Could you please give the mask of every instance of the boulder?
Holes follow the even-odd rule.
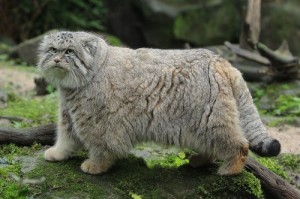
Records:
[[[14,58],[18,58],[27,63],[27,64],[34,65],[37,63],[37,49],[39,44],[43,38],[44,35],[49,33],[52,32],[56,31],[57,30],[52,30],[43,34],[25,41],[21,43],[14,47],[11,51],[10,56]]]

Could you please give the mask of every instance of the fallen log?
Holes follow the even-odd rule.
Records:
[[[261,182],[263,189],[275,199],[300,199],[300,191],[295,188],[286,181],[250,157],[249,156],[246,162],[245,168],[256,176]],[[25,146],[31,145],[35,142],[39,143],[43,145],[52,145],[54,142],[55,133],[56,129],[56,124],[50,124],[37,127],[21,129],[7,128],[0,128],[0,144],[14,143],[18,145]]]
[[[252,173],[258,178],[260,179],[262,187],[272,198],[277,199],[300,199],[300,191],[294,187],[282,178],[266,168],[251,157],[248,157],[246,163],[245,168]]]
[[[49,124],[41,126],[37,127],[27,128],[22,129],[8,128],[0,128],[0,144],[4,144],[13,143],[22,146],[29,146],[33,144],[35,142],[39,143],[43,145],[52,145],[54,142],[54,137],[56,129],[56,124]]]

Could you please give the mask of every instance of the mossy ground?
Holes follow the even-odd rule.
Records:
[[[153,168],[149,169],[143,159],[132,156],[128,158],[119,160],[108,173],[96,176],[87,175],[80,171],[79,166],[84,159],[81,157],[76,157],[64,162],[56,163],[49,163],[40,158],[40,163],[33,171],[25,175],[27,178],[39,178],[43,176],[47,179],[44,183],[36,187],[29,187],[29,192],[39,198],[52,198],[53,196],[65,198],[70,198],[74,196],[86,198],[132,198],[136,197],[145,198],[263,198],[263,194],[259,182],[251,173],[244,171],[241,175],[233,177],[221,177],[216,174],[217,166],[215,165],[211,167],[203,169],[193,169],[186,165],[178,167],[170,167],[166,168],[159,166],[159,162]]]

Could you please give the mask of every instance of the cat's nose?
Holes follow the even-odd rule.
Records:
[[[61,62],[60,61],[60,59],[58,58],[54,58],[54,62],[57,63]]]

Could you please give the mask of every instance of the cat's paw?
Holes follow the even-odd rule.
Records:
[[[52,147],[48,149],[47,149],[44,154],[44,156],[45,160],[50,161],[61,161],[67,159],[67,156],[53,147]]]
[[[109,161],[104,161],[97,163],[94,162],[90,159],[86,159],[81,165],[81,170],[86,173],[93,174],[100,174],[107,171],[111,166],[113,164]]]

